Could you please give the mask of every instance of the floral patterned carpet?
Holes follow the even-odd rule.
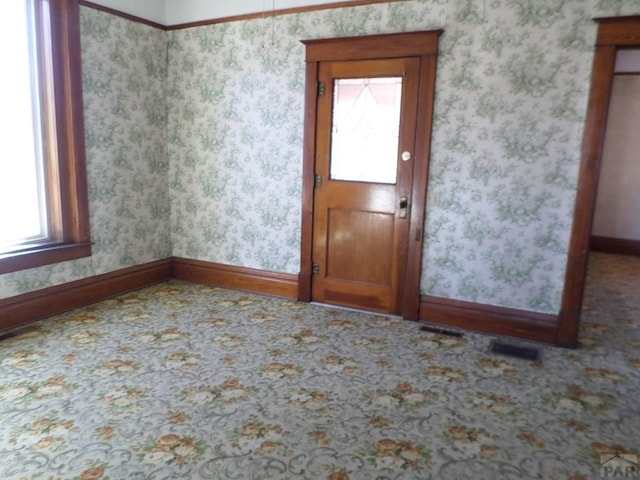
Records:
[[[52,318],[0,343],[0,479],[30,479],[151,479],[598,479],[602,452],[640,453],[640,259],[593,254],[580,348],[575,351],[544,346],[541,364],[488,354],[489,336],[466,333],[462,339],[420,331],[415,323],[173,281]]]

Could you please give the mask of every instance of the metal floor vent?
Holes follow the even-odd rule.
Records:
[[[420,327],[420,331],[438,334],[444,335],[457,338],[462,338],[463,334],[461,332],[430,326],[424,325]]]
[[[541,351],[537,348],[528,346],[518,345],[501,340],[493,339],[490,344],[489,351],[493,353],[513,357],[536,362],[541,361]]]

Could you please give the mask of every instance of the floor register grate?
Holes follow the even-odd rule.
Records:
[[[503,340],[495,339],[491,341],[489,349],[491,353],[508,356],[531,361],[537,362],[541,361],[541,353],[539,349],[534,347],[519,345],[507,342]]]

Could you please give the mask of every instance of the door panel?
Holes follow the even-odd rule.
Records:
[[[317,106],[315,171],[322,181],[314,193],[313,242],[313,261],[320,268],[312,280],[312,300],[388,313],[400,313],[408,243],[410,205],[400,206],[402,199],[411,199],[413,163],[411,156],[403,160],[402,152],[414,152],[420,58],[409,57],[380,60],[321,62],[318,71],[319,80],[325,85],[325,94],[319,97]]]
[[[393,249],[395,215],[380,213],[332,209],[329,211],[328,230],[328,241],[327,278],[390,286],[392,262],[388,252]],[[375,257],[378,261],[369,261]]]

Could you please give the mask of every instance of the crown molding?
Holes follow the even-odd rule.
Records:
[[[234,2],[230,8],[230,2],[218,3],[201,0],[147,0],[136,2],[121,0],[80,0],[80,5],[109,13],[136,22],[145,24],[163,30],[172,30],[245,20],[260,19],[277,16],[331,9],[360,6],[384,3],[393,3],[407,0],[274,0],[270,2],[262,0],[254,0],[250,2]]]

